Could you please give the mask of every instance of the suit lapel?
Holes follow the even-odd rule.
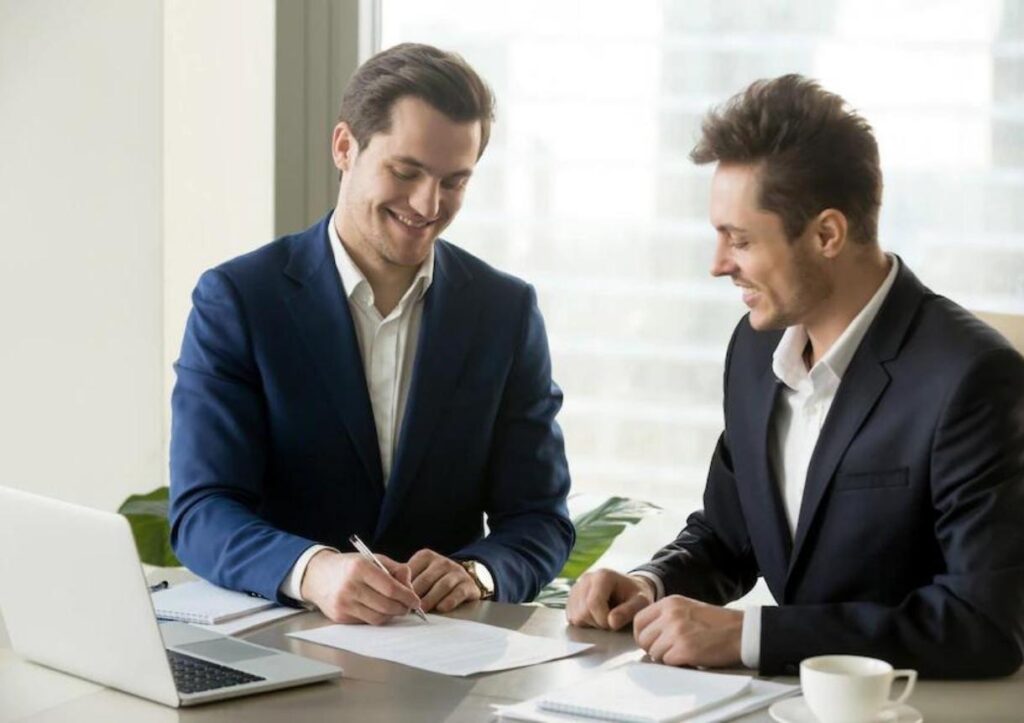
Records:
[[[800,555],[808,534],[809,529],[830,484],[836,468],[849,445],[888,384],[889,376],[877,359],[859,349],[846,371],[822,429],[808,468],[790,564],[790,572]]]
[[[761,538],[767,542],[761,564],[765,568],[772,568],[763,570],[766,580],[772,582],[781,581],[787,568],[791,545],[790,535],[777,482],[774,475],[769,450],[771,430],[771,418],[781,387],[769,363],[758,383],[758,387],[754,397],[759,400],[759,407],[755,409],[753,432],[755,436],[753,441],[755,478],[755,489],[759,497],[758,501],[767,514],[755,517],[761,527]]]
[[[406,408],[394,462],[375,536],[379,538],[393,519],[403,499],[412,484],[426,482],[415,477],[437,426],[444,421],[439,418],[444,404],[452,395],[459,380],[475,329],[480,305],[473,302],[471,276],[443,241],[436,243],[434,281],[426,293],[415,361]]]
[[[928,292],[900,259],[900,267],[893,285],[878,314],[861,343],[843,377],[810,461],[789,568],[791,575],[801,555],[815,518],[840,462],[862,425],[884,392],[891,379],[884,365],[897,355],[920,303]]]
[[[288,310],[310,354],[329,399],[338,413],[371,480],[380,493],[383,487],[379,447],[356,332],[339,274],[333,260],[326,224],[330,215],[297,239],[297,245],[284,272],[300,284],[299,288],[285,300]]]

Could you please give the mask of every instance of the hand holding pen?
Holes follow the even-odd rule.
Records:
[[[407,615],[414,610],[421,609],[421,601],[412,588],[410,567],[382,555],[366,556],[360,552],[344,553],[324,548],[310,559],[301,583],[301,599],[313,604],[331,621],[341,623],[365,623],[381,625],[396,617]]]
[[[364,558],[377,566],[383,572],[390,574],[380,561],[357,535],[354,534],[349,537],[349,541]],[[425,622],[429,622],[421,606],[418,604],[410,610]]]

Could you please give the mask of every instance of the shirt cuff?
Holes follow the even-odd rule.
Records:
[[[741,638],[741,660],[744,666],[755,670],[759,668],[760,656],[761,626],[761,606],[752,606],[745,609],[743,620]]]
[[[654,601],[657,601],[661,599],[665,596],[665,588],[661,578],[654,574],[644,570],[639,570],[628,573],[630,576],[643,578],[652,582],[655,589],[655,596]]]
[[[310,560],[317,553],[324,550],[331,550],[338,553],[336,549],[323,545],[312,545],[304,551],[294,564],[290,572],[281,585],[279,589],[282,594],[298,602],[308,602],[301,597],[301,584]]]

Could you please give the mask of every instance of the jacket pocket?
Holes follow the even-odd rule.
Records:
[[[905,467],[896,470],[874,471],[850,473],[841,473],[837,475],[834,489],[840,491],[903,487],[909,486],[909,469]]]

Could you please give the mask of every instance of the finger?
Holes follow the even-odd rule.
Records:
[[[453,590],[438,603],[437,608],[440,612],[450,612],[463,603],[479,597],[479,591],[475,584],[463,582],[456,586]]]
[[[422,599],[445,574],[451,570],[450,566],[444,561],[439,560],[431,564],[412,580],[412,586],[415,593]]]
[[[677,666],[696,664],[695,660],[689,653],[689,646],[685,645],[683,641],[677,640],[663,653],[660,660],[663,664]]]
[[[651,645],[658,634],[660,627],[657,616],[645,619],[641,625],[641,616],[639,613],[634,619],[634,639],[638,646],[646,650]],[[649,606],[644,612],[651,609]]]
[[[390,617],[371,609],[352,599],[348,599],[343,603],[328,607],[320,608],[321,612],[332,622],[343,624],[370,624],[379,625],[388,621]]]
[[[428,549],[421,549],[414,554],[408,561],[408,565],[414,578],[430,566],[440,555]]]
[[[438,579],[422,599],[423,608],[425,611],[435,609],[440,602],[453,590],[463,581],[458,573],[463,572],[460,567],[460,572],[450,571]]]
[[[397,562],[383,555],[378,555],[377,557],[388,572],[392,577],[399,581],[399,583],[407,587],[411,587],[411,569],[409,565]]]
[[[663,606],[659,603],[654,603],[646,606],[636,614],[633,621],[634,627],[634,631],[638,633],[649,625],[652,621],[658,617]]]
[[[361,570],[359,581],[364,584],[356,586],[356,599],[363,600],[362,591],[371,590],[377,594],[401,604],[407,610],[417,607],[420,601],[418,597],[411,588],[403,585],[394,579],[389,573],[382,571],[368,563]]]
[[[393,617],[407,614],[412,608],[416,607],[418,603],[408,603],[401,601],[382,593],[370,586],[362,586],[352,598],[354,602],[359,603],[379,613]]]
[[[610,591],[603,586],[595,585],[587,593],[585,602],[588,616],[593,623],[595,627],[603,628],[607,628],[607,621],[609,594]]]
[[[644,648],[654,662],[663,662],[666,655],[674,643],[669,634],[658,634],[651,642],[649,646]]]
[[[351,601],[346,612],[355,621],[376,626],[384,625],[394,617],[397,616],[383,613],[358,601]]]
[[[630,598],[610,611],[608,615],[608,624],[610,629],[614,630],[618,630],[634,619],[639,612],[649,605],[647,598],[638,594]]]
[[[585,575],[571,588],[566,610],[570,624],[582,627],[597,627],[589,614],[586,601],[592,585],[592,579],[589,575]]]

